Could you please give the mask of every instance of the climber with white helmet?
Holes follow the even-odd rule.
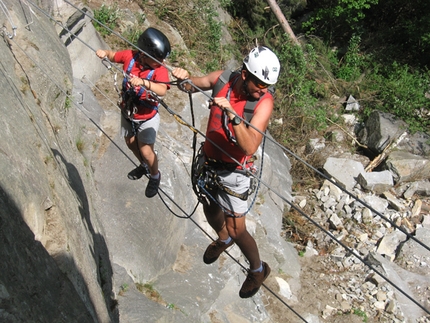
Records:
[[[151,95],[151,91],[159,96],[164,96],[169,88],[169,77],[167,68],[162,63],[168,56],[171,50],[170,43],[166,36],[160,31],[150,27],[141,34],[138,40],[138,46],[141,51],[135,50],[126,50],[116,51],[100,49],[95,52],[99,58],[106,59],[112,62],[123,64],[123,68],[125,75],[122,85],[121,100],[119,104],[122,114],[121,121],[122,133],[128,147],[140,162],[139,166],[128,173],[128,178],[134,180],[140,179],[144,175],[149,175],[149,181],[145,191],[146,197],[152,197],[157,194],[161,176],[158,167],[158,162],[154,147],[155,142],[160,123],[160,117],[158,111],[159,102]]]
[[[218,239],[210,244],[205,251],[203,259],[206,264],[210,264],[216,261],[224,250],[236,243],[249,262],[250,266],[247,277],[243,284],[239,293],[240,297],[247,298],[255,295],[270,272],[269,264],[260,260],[257,244],[246,228],[245,217],[247,210],[247,199],[251,181],[248,171],[253,165],[253,155],[257,150],[262,141],[263,135],[268,125],[274,104],[274,99],[269,87],[277,82],[280,70],[280,64],[276,55],[268,47],[260,46],[251,50],[245,58],[241,69],[235,72],[218,70],[202,77],[191,76],[187,70],[180,68],[176,68],[172,71],[172,75],[181,81],[188,80],[188,82],[182,82],[181,89],[187,92],[194,92],[198,89],[203,91],[212,90],[212,100],[210,106],[210,114],[206,134],[206,139],[202,147],[202,161],[199,171],[212,170],[208,173],[215,174],[217,185],[211,187],[209,180],[206,186],[209,196],[202,201],[205,214],[208,222],[218,235]]]

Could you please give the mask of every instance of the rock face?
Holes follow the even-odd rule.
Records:
[[[90,48],[105,46],[95,33],[91,24],[78,22],[86,18],[61,1],[32,3],[3,0],[16,28],[15,35],[0,42],[1,65],[0,98],[2,114],[1,122],[0,219],[0,321],[11,322],[39,321],[46,322],[173,322],[217,320],[221,322],[266,320],[270,317],[259,294],[251,300],[241,300],[237,294],[245,276],[237,262],[248,267],[237,247],[230,249],[231,258],[224,254],[217,263],[207,267],[202,261],[203,251],[210,242],[206,234],[215,237],[205,220],[200,207],[188,218],[197,203],[190,187],[189,173],[192,156],[191,144],[193,132],[177,123],[168,113],[162,111],[162,125],[156,147],[159,156],[162,178],[160,195],[150,200],[143,197],[147,179],[132,182],[125,177],[135,161],[119,134],[119,113],[114,103],[93,96],[94,83],[106,69],[101,63],[91,64],[94,54]],[[255,237],[260,248],[261,258],[271,264],[274,282],[278,272],[283,274],[283,286],[288,283],[293,293],[300,287],[298,279],[300,269],[294,248],[280,236],[285,201],[291,198],[290,160],[270,141],[265,150],[263,181],[270,184],[279,195],[264,189],[259,192],[247,220],[248,229]],[[191,109],[186,95],[173,88],[166,102],[187,119]],[[205,106],[206,96],[197,95],[194,101],[196,128],[204,132],[207,115]],[[55,10],[65,27],[68,17],[73,15],[77,20],[66,25],[90,46],[78,45],[76,37],[69,37],[51,16]],[[155,301],[137,290],[145,284],[156,290],[158,295]],[[113,81],[107,74],[108,83]]]
[[[1,305],[0,320],[6,322],[44,321],[49,322],[107,322],[115,320],[115,313],[109,310],[112,284],[112,271],[107,248],[93,205],[95,190],[92,176],[80,151],[82,134],[89,122],[83,123],[77,117],[76,110],[66,96],[71,93],[73,81],[71,62],[67,50],[60,41],[51,21],[47,17],[35,13],[36,9],[23,2],[10,0],[4,2],[10,18],[5,24],[8,31],[10,22],[17,27],[15,35],[5,36],[0,43],[1,62],[0,69],[2,74],[0,91],[1,113],[1,157],[0,184],[1,188],[0,249],[1,258],[0,267]],[[50,10],[47,5],[42,10]]]

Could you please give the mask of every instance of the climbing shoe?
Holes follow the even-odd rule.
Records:
[[[139,179],[144,175],[150,174],[146,166],[141,164],[142,165],[140,165],[128,173],[127,177],[131,180],[135,180]]]
[[[232,238],[230,242],[230,243],[227,244],[222,241],[218,238],[217,240],[211,243],[207,248],[203,256],[203,260],[205,264],[210,264],[216,261],[222,252],[232,245],[234,244],[234,242]]]
[[[161,172],[159,172],[159,178],[157,179],[150,177],[145,192],[145,196],[149,198],[153,197],[154,196],[158,193],[158,190],[161,179]]]
[[[262,263],[263,268],[262,272],[251,272],[249,269],[247,277],[242,286],[238,295],[242,298],[248,298],[254,296],[258,291],[262,284],[269,275],[271,271],[271,270],[267,263],[263,262]]]

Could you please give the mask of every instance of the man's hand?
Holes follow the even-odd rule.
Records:
[[[234,118],[235,114],[232,112],[234,111],[229,101],[224,97],[215,97],[213,101],[213,105],[214,104],[221,108],[221,109],[226,111],[228,116],[230,120]]]

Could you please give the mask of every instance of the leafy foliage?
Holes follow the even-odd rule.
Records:
[[[94,18],[112,30],[117,26],[117,21],[119,18],[119,11],[117,6],[111,7],[103,4],[100,8],[99,10],[94,10]],[[103,26],[98,23],[94,21],[93,24],[97,31],[103,36],[110,35],[111,33],[110,31]]]
[[[430,108],[429,91],[430,80],[428,71],[430,42],[430,1],[419,0],[412,3],[399,0],[322,0],[320,1],[308,1],[302,25],[293,26],[296,31],[305,30],[308,36],[305,40],[302,36],[302,49],[290,45],[287,39],[275,31],[273,19],[259,20],[243,8],[259,13],[255,1],[236,1],[234,6],[229,7],[230,13],[234,7],[235,13],[246,12],[237,19],[244,19],[247,26],[254,26],[242,32],[257,37],[263,33],[271,35],[270,41],[264,43],[271,46],[279,55],[283,67],[278,86],[275,116],[288,120],[288,126],[275,126],[281,142],[297,141],[297,134],[310,133],[312,128],[324,129],[328,117],[334,122],[341,101],[333,102],[332,97],[345,97],[352,95],[360,100],[364,119],[374,108],[389,112],[408,123],[411,131],[430,131],[429,112]],[[281,7],[286,6],[286,1],[278,1]],[[237,36],[235,41],[242,41]],[[296,18],[301,13],[295,13]]]
[[[419,130],[427,132],[430,128],[430,119],[426,115],[428,112],[429,100],[425,95],[429,89],[430,79],[430,74],[411,70],[410,66],[397,64],[395,61],[391,66],[387,66],[381,73],[375,73],[370,75],[371,81],[369,90],[378,93],[377,100],[370,103],[365,112],[368,113],[376,109],[389,112],[408,123],[410,130],[414,132]],[[379,85],[384,84],[384,86]]]
[[[311,4],[312,15],[303,23],[303,27],[311,34],[316,34],[320,31],[325,38],[332,39],[338,36],[339,31],[350,33],[357,30],[361,29],[361,23],[366,16],[367,11],[374,5],[378,4],[378,0],[338,0],[334,1],[326,0],[322,0]]]
[[[159,18],[167,21],[176,27],[181,34],[187,46],[191,50],[191,55],[204,72],[209,72],[220,68],[228,58],[229,46],[222,45],[222,35],[221,28],[222,24],[213,2],[201,0],[197,0],[191,3],[187,1],[162,0],[156,11]]]

